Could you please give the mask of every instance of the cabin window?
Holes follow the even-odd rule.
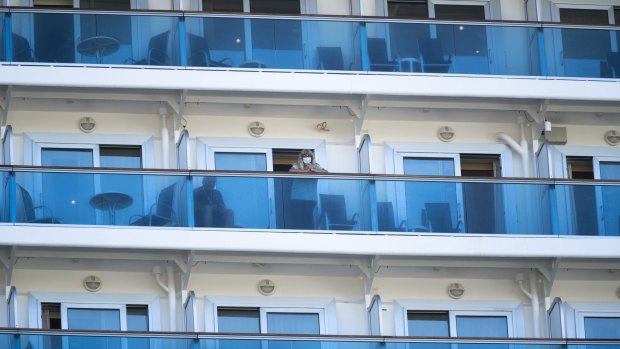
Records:
[[[322,329],[323,315],[322,310],[318,310],[279,308],[257,308],[235,307],[219,307],[217,310],[218,332],[239,333],[259,333],[282,334],[305,334],[318,335],[323,333]]]
[[[223,12],[245,12],[269,14],[300,14],[301,12],[300,0],[202,0],[202,11]]]
[[[507,338],[512,336],[511,325],[511,314],[507,312],[462,311],[419,311],[411,310],[407,312],[407,336],[414,336],[441,337],[474,337],[497,338]]]
[[[609,31],[601,30],[565,29],[562,32],[562,38],[563,54],[565,58],[582,59],[595,59],[606,60],[607,53],[611,51],[611,39]],[[595,26],[600,25],[609,25],[609,10],[565,8],[559,8],[560,23]],[[584,42],[588,47],[584,50]]]
[[[611,303],[579,303],[569,304],[569,309],[574,309],[575,333],[572,332],[571,326],[568,327],[567,338],[605,339],[614,340],[620,339],[620,307]]]
[[[426,0],[396,0],[392,1],[388,0],[387,4],[388,8],[388,17],[413,18],[417,18],[421,19],[428,18],[428,4]]]
[[[448,2],[444,1],[440,4],[436,4],[427,0],[387,0],[387,7],[388,17],[420,19],[433,18],[445,20],[478,21],[487,19],[487,13],[488,1],[477,1],[481,5],[473,4],[464,5],[459,1]]]
[[[437,19],[449,20],[470,21],[480,21],[486,19],[485,12],[485,7],[481,5],[434,5],[435,17]]]
[[[592,339],[620,339],[620,317],[616,316],[585,316],[584,319],[584,324],[585,338]]]

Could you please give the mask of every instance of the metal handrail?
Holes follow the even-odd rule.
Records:
[[[0,328],[0,334],[29,335],[64,336],[112,337],[141,338],[147,337],[156,338],[201,339],[217,339],[228,340],[237,339],[250,340],[325,341],[394,343],[451,343],[508,344],[539,345],[561,345],[612,344],[616,345],[620,344],[620,339],[593,339],[571,338],[503,338],[481,337],[431,337],[397,336],[368,336],[346,335],[304,335],[270,334],[219,333],[205,332],[176,332],[154,331],[114,331],[92,330],[67,330],[24,328]]]
[[[325,173],[315,174],[280,172],[262,171],[194,170],[154,169],[112,168],[94,167],[90,168],[82,167],[56,167],[17,165],[0,166],[0,172],[22,172],[69,173],[92,174],[114,174],[188,176],[246,177],[255,178],[295,178],[358,180],[401,181],[422,182],[477,183],[512,184],[570,185],[587,185],[616,186],[620,185],[620,180],[545,178],[531,178],[509,177],[494,178],[480,177],[436,176],[416,175],[382,174],[334,173]]]

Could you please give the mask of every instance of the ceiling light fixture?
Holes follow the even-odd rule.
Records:
[[[607,144],[614,146],[620,144],[620,134],[618,131],[614,130],[609,130],[604,134],[604,138]]]
[[[451,142],[453,139],[455,135],[455,130],[448,126],[443,126],[438,129],[437,134],[438,137],[441,141],[446,142]]]
[[[250,123],[248,127],[248,132],[254,137],[260,137],[264,134],[265,130],[265,125],[260,122],[257,121]]]
[[[79,128],[82,132],[89,133],[93,132],[96,127],[96,123],[94,119],[89,117],[84,117],[79,120]]]

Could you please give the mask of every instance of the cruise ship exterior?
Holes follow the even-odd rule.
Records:
[[[0,302],[0,347],[16,349],[317,348],[363,349],[388,348],[442,349],[462,346],[474,348],[618,348],[620,344],[620,14],[620,0],[0,0],[0,113],[2,164],[0,171],[0,271],[5,301]]]

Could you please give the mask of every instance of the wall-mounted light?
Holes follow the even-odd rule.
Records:
[[[260,122],[256,121],[251,123],[248,126],[248,133],[254,137],[260,137],[264,134],[265,130],[265,125]]]
[[[462,284],[458,283],[453,283],[449,285],[448,284],[447,292],[450,297],[454,299],[459,299],[463,297],[465,292],[464,286]]]
[[[101,288],[102,282],[100,278],[94,275],[90,275],[86,277],[85,277],[82,282],[83,286],[87,291],[92,292],[96,292]]]
[[[604,134],[604,138],[607,144],[614,146],[620,144],[620,132],[619,132],[615,130],[609,130]]]
[[[438,129],[437,134],[438,137],[441,141],[446,142],[451,142],[453,139],[455,135],[455,130],[448,126],[443,126]]]
[[[82,132],[89,133],[93,132],[96,126],[96,123],[94,119],[89,117],[83,117],[78,121],[79,128]]]
[[[272,280],[265,279],[258,282],[257,288],[260,294],[267,296],[273,295],[275,292],[275,284]]]

